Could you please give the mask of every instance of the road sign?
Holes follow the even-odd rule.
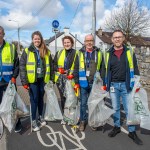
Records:
[[[59,26],[59,22],[56,20],[55,19],[52,23],[52,25],[54,28],[58,28]]]

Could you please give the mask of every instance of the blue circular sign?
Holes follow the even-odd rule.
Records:
[[[59,22],[56,20],[55,19],[52,23],[52,25],[54,28],[58,28],[59,26]]]

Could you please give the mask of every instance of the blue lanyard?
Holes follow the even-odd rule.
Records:
[[[85,52],[85,63],[87,66],[87,68],[89,68],[90,62],[92,58],[92,56],[93,50],[91,53],[89,52]],[[97,60],[96,50],[95,53],[95,64]],[[88,58],[88,53],[90,54],[89,56]]]
[[[37,57],[38,65],[40,65],[40,57],[39,50],[36,49],[35,52],[36,50]]]
[[[92,52],[90,53],[91,52],[85,52],[85,57],[87,68],[89,68],[91,59],[92,59]],[[88,57],[88,53],[90,54]]]

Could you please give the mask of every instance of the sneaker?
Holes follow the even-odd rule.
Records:
[[[93,130],[91,131],[96,131],[97,129],[97,127],[89,127]]]
[[[32,130],[35,132],[40,130],[40,129],[37,124],[35,119],[33,122],[32,120]]]
[[[121,132],[120,127],[117,127],[115,126],[112,131],[107,135],[110,137],[114,137],[119,133]]]
[[[138,145],[143,145],[143,143],[138,137],[135,131],[133,132],[129,132],[128,137],[132,139],[133,141],[134,142]]]
[[[18,119],[18,121],[15,127],[15,132],[18,133],[22,130],[22,127],[20,119]]]
[[[42,116],[41,115],[38,119],[38,123],[39,122],[41,127],[46,125],[46,122]]]
[[[79,126],[79,130],[82,131],[86,130],[85,129],[86,124],[85,121],[81,121]]]
[[[61,122],[62,125],[66,125],[66,123],[63,119]]]

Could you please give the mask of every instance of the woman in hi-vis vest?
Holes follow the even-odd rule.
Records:
[[[22,84],[25,89],[29,90],[30,101],[31,105],[32,121],[32,129],[33,131],[37,131],[41,129],[39,128],[45,125],[46,125],[46,123],[42,115],[43,115],[43,107],[44,101],[43,103],[44,91],[44,85],[50,81],[48,80],[52,80],[52,58],[50,52],[46,46],[46,45],[40,32],[39,31],[35,31],[32,35],[32,42],[30,46],[24,50],[20,60],[20,76]],[[37,110],[38,108],[38,118],[36,118]]]
[[[66,36],[62,38],[63,49],[58,51],[57,52],[54,58],[54,70],[55,74],[54,81],[57,85],[60,94],[61,100],[61,105],[62,111],[64,114],[64,109],[66,98],[64,94],[65,82],[62,78],[62,77],[74,81],[74,83],[73,83],[75,91],[78,91],[79,87],[78,81],[79,83],[79,77],[78,73],[79,65],[77,52],[74,48],[73,50],[74,42],[73,38],[69,36]],[[65,122],[66,121],[62,120],[61,124],[65,124]]]

